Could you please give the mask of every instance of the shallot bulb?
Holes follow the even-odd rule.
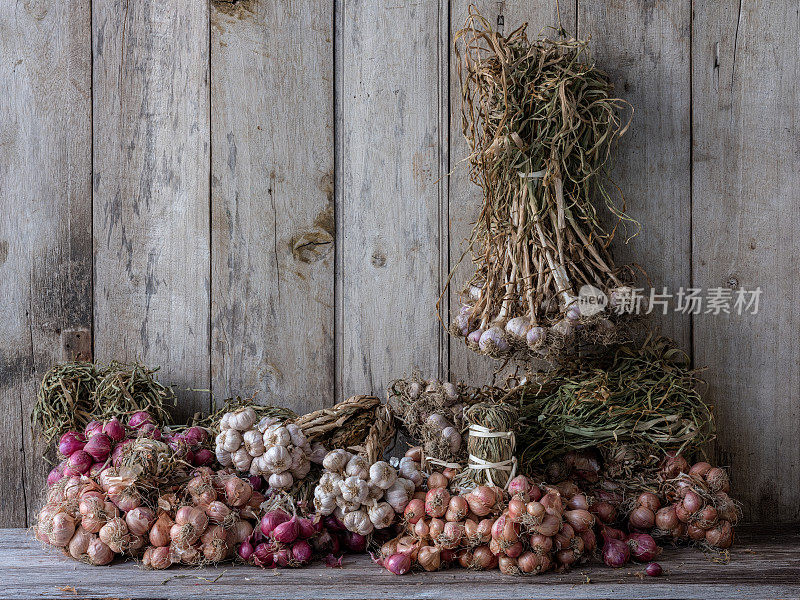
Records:
[[[68,545],[68,551],[71,557],[77,560],[81,560],[87,551],[90,543],[94,536],[82,527],[78,527],[75,532]]]
[[[99,539],[111,549],[114,553],[121,553],[128,548],[130,540],[129,531],[125,521],[122,518],[116,517],[107,522],[100,530],[98,534]]]
[[[63,434],[60,438],[58,448],[60,454],[66,457],[70,457],[73,453],[83,449],[86,443],[86,438],[82,433],[71,431]]]
[[[383,561],[384,565],[388,571],[396,575],[402,575],[408,572],[411,567],[411,557],[408,555],[400,553],[395,554],[390,556]]]
[[[146,411],[139,411],[132,414],[128,422],[128,426],[134,429],[139,429],[143,426],[147,424],[155,426],[155,423],[151,415]]]
[[[129,511],[125,514],[125,520],[129,530],[133,535],[144,535],[149,531],[156,518],[154,512],[149,508],[140,506]]]
[[[125,436],[125,427],[115,416],[103,425],[102,431],[111,441],[118,442],[123,440]]]
[[[51,528],[47,536],[48,542],[52,545],[58,547],[64,547],[68,545],[75,532],[76,528],[75,518],[64,512],[58,512],[52,517]]]
[[[91,420],[86,426],[84,430],[85,435],[87,440],[91,439],[95,435],[102,432],[103,426],[102,422],[95,420]]]
[[[83,450],[91,456],[95,461],[102,462],[106,461],[111,452],[112,440],[108,435],[98,432],[90,438],[83,448]]]
[[[114,553],[110,547],[104,543],[97,537],[93,537],[87,548],[86,555],[89,563],[96,566],[100,566],[108,564],[114,559]]]
[[[616,539],[612,537],[606,537],[603,549],[603,559],[606,565],[617,568],[624,566],[630,560],[630,551],[628,546],[624,541]]]
[[[450,495],[446,488],[433,488],[427,493],[425,503],[425,511],[429,516],[438,518],[444,516],[447,510],[450,499]]]
[[[631,533],[628,540],[628,545],[631,551],[631,555],[634,560],[641,562],[650,562],[660,553],[660,549],[653,538],[649,534]]]

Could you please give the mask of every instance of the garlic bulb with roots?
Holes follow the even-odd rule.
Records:
[[[396,470],[388,463],[384,461],[376,461],[369,469],[370,482],[384,490],[392,486],[396,480],[397,476]]]
[[[272,473],[269,477],[268,482],[270,487],[274,489],[283,490],[291,488],[294,482],[290,472],[282,472],[278,473]]]
[[[526,335],[526,342],[529,347],[534,349],[538,347],[543,344],[546,338],[546,332],[545,328],[538,326],[534,326],[529,329]]]
[[[526,339],[526,335],[531,328],[530,318],[526,316],[519,316],[511,319],[506,323],[505,330],[508,335],[513,339],[523,343]]]
[[[253,457],[261,456],[265,451],[265,447],[262,433],[255,429],[244,432],[243,439],[244,447],[247,453]]]
[[[352,455],[348,451],[340,449],[333,450],[326,455],[322,463],[324,468],[329,471],[340,474],[343,473]]]
[[[496,326],[493,326],[481,334],[478,344],[481,351],[491,354],[501,354],[506,352],[509,350],[509,346],[508,342],[505,338],[502,329]]]
[[[369,487],[366,481],[356,476],[349,476],[340,483],[339,488],[342,497],[347,501],[361,504],[368,498],[369,492]]]
[[[345,474],[348,476],[356,476],[364,480],[368,479],[369,473],[369,466],[367,463],[365,458],[359,455],[353,455],[345,467]]]
[[[252,428],[256,421],[257,415],[252,407],[246,407],[237,410],[230,414],[227,421],[227,425],[232,429],[242,432],[246,431]]]
[[[471,322],[470,315],[471,307],[467,306],[462,306],[459,312],[454,319],[453,322],[452,330],[463,337],[469,335]]]
[[[482,336],[485,330],[481,328],[473,331],[468,334],[467,339],[467,343],[476,347],[478,347]]]
[[[318,484],[314,490],[314,506],[319,514],[328,515],[333,514],[339,517],[349,531],[367,536],[375,526],[380,529],[390,526],[394,519],[394,515],[403,511],[416,490],[416,486],[410,478],[398,476],[397,471],[387,462],[380,460],[370,465],[364,457],[341,450],[328,452],[323,463],[326,469],[321,476]],[[419,470],[419,464],[407,460],[399,463],[410,474],[417,476],[421,484],[424,479]]]
[[[345,526],[349,531],[365,536],[369,535],[374,530],[374,526],[367,513],[363,510],[357,510],[345,514],[344,517],[343,522]]]

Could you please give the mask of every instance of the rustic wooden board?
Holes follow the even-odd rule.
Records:
[[[614,242],[617,264],[637,263],[644,269],[650,281],[643,280],[646,295],[652,287],[660,295],[665,287],[672,294],[691,285],[691,194],[690,59],[691,1],[686,0],[658,3],[642,0],[624,3],[601,0],[580,0],[577,31],[581,38],[590,37],[592,53],[599,67],[608,73],[615,85],[617,95],[631,104],[634,110],[631,126],[620,141],[611,176],[620,186],[629,215],[641,223],[641,233],[626,244],[626,240],[638,232],[636,226],[621,227]],[[650,317],[650,325],[658,327],[688,352],[691,348],[691,316],[674,310],[673,301],[664,315],[661,308],[655,308]]]
[[[303,414],[334,403],[334,326],[333,69],[333,0],[286,3],[258,0],[250,2],[212,2],[211,17],[212,230],[211,381],[216,400],[238,394],[249,396],[257,391],[262,401],[280,404]]]
[[[337,270],[336,347],[337,397],[342,398],[355,393],[376,393],[384,397],[388,381],[418,369],[424,376],[439,376],[443,351],[435,307],[440,288],[440,221],[442,217],[439,192],[442,158],[442,99],[440,84],[447,70],[440,33],[447,13],[444,3],[397,0],[387,4],[357,0],[338,3],[336,60],[337,100],[336,116],[337,154]]]
[[[38,507],[49,466],[40,458],[44,448],[32,433],[29,420],[39,379],[53,363],[73,356],[63,350],[62,335],[66,341],[71,331],[80,330],[88,338],[91,321],[91,94],[90,13],[88,0],[24,2],[0,2],[0,152],[0,323],[0,405],[0,457],[4,481],[0,488],[0,523],[26,525]]]
[[[705,375],[718,413],[718,461],[731,467],[735,496],[745,502],[745,514],[752,519],[794,521],[800,520],[800,445],[796,442],[800,424],[800,347],[797,342],[800,309],[794,300],[800,291],[798,235],[800,172],[798,85],[800,50],[796,42],[800,33],[796,3],[760,1],[742,3],[730,0],[696,4],[693,34],[693,117],[694,139],[693,168],[693,248],[694,286],[704,288],[763,290],[758,314],[703,314],[695,316],[694,343],[696,363],[710,367]]]
[[[480,13],[498,29],[508,33],[524,22],[528,22],[528,35],[533,38],[541,31],[547,34],[554,33],[546,28],[559,25],[555,2],[530,2],[522,0],[497,1],[493,0],[471,1],[455,0],[451,2],[450,65],[450,138],[449,245],[450,250],[449,267],[454,272],[448,296],[450,304],[449,311],[453,317],[460,307],[459,294],[474,272],[470,254],[465,254],[472,228],[478,216],[483,196],[480,188],[469,180],[469,165],[464,160],[468,155],[469,149],[462,132],[461,109],[461,92],[458,78],[456,57],[452,49],[452,41],[455,35],[464,25],[470,4],[476,6]],[[461,338],[449,337],[450,369],[452,380],[462,380],[471,385],[481,386],[491,382],[503,363],[476,353],[468,349]],[[561,23],[568,32],[575,33],[575,2],[560,1]],[[497,384],[502,383],[502,373],[497,376]]]
[[[94,306],[95,348],[97,359],[139,359],[150,365],[162,365],[161,379],[179,389],[179,418],[209,407],[208,393],[186,392],[188,388],[209,388],[210,240],[209,195],[210,141],[209,118],[209,10],[206,3],[177,1],[121,3],[113,0],[96,0],[92,6],[94,50],[94,217],[95,266]]]
[[[44,548],[23,530],[0,530],[0,567],[4,574],[4,585],[0,590],[0,598],[159,598],[192,599],[202,596],[230,599],[261,597],[279,599],[360,598],[425,599],[462,598],[526,598],[581,598],[672,599],[695,598],[730,600],[744,598],[798,598],[797,574],[800,567],[800,537],[796,528],[788,532],[745,532],[731,553],[731,562],[725,565],[714,563],[699,551],[690,549],[666,549],[659,559],[666,573],[660,578],[643,578],[643,565],[633,565],[616,570],[595,563],[564,574],[548,573],[539,577],[525,578],[502,575],[497,571],[483,573],[456,569],[397,577],[374,565],[367,556],[346,556],[343,569],[333,569],[317,564],[304,569],[263,570],[243,565],[196,569],[175,568],[165,571],[142,571],[133,563],[125,563],[106,568],[92,567],[65,557],[52,548]]]

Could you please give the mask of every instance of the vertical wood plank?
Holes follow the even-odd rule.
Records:
[[[88,0],[50,1],[31,3],[0,3],[0,158],[0,390],[0,457],[4,482],[0,487],[0,527],[22,527],[30,524],[41,505],[48,464],[41,457],[45,447],[31,430],[30,417],[39,380],[54,362],[72,357],[63,354],[62,336],[69,337],[69,330],[83,330],[87,336],[91,321],[91,68],[90,13]]]
[[[529,37],[534,38],[541,32],[547,35],[556,34],[550,27],[558,26],[558,13],[555,2],[530,2],[523,0],[498,1],[494,0],[451,0],[450,66],[450,132],[449,223],[450,269],[455,268],[449,292],[450,312],[454,317],[459,307],[459,293],[474,272],[470,254],[466,254],[459,265],[458,262],[467,249],[467,242],[479,213],[483,197],[481,189],[469,180],[468,164],[464,160],[470,151],[462,133],[461,110],[461,92],[458,80],[456,58],[452,48],[453,35],[463,27],[470,5],[475,5],[482,15],[498,30],[509,33],[527,21]],[[462,339],[450,337],[449,341],[451,378],[479,387],[491,382],[496,371],[502,366],[502,362],[476,353],[466,347]],[[560,0],[561,21],[568,34],[574,35],[576,10],[574,0]]]
[[[335,240],[333,162],[333,1],[306,0],[290,3],[273,0],[255,0],[233,4],[224,0],[212,2],[211,101],[212,113],[212,386],[216,399],[259,392],[259,399],[289,407],[302,414],[334,403],[334,244]]]
[[[93,6],[94,71],[94,134],[95,348],[98,359],[143,360],[147,365],[162,366],[160,377],[165,383],[174,384],[179,394],[179,419],[209,406],[208,395],[185,390],[209,388],[209,236],[209,171],[210,167],[209,94],[209,10],[206,2],[119,2],[112,0],[96,0]]]
[[[337,105],[336,120],[337,142],[337,393],[340,398],[356,392],[384,394],[389,381],[417,369],[426,376],[440,375],[444,348],[435,306],[440,291],[442,207],[440,203],[442,152],[442,82],[448,70],[440,32],[448,10],[444,2],[401,0],[381,4],[362,0],[341,0],[337,5]]]
[[[797,342],[800,308],[796,302],[800,289],[797,266],[800,261],[800,173],[797,168],[800,157],[800,110],[798,103],[800,72],[800,20],[796,3],[765,0],[748,2],[728,0],[696,4],[693,28],[693,263],[696,288],[763,289],[758,314],[702,314],[695,316],[694,343],[696,362],[710,366],[705,374],[718,415],[718,461],[731,467],[733,495],[745,503],[745,517],[758,521],[800,521],[800,445],[796,442],[800,424],[800,347]]]
[[[653,288],[659,294],[665,286],[672,294],[691,285],[691,261],[690,100],[691,96],[690,59],[691,1],[687,0],[658,3],[642,0],[622,3],[599,0],[579,0],[578,33],[581,38],[590,37],[592,53],[598,65],[610,75],[617,95],[631,104],[634,110],[631,126],[620,141],[611,176],[624,195],[628,213],[641,224],[640,234],[626,244],[625,239],[636,232],[635,226],[620,230],[613,244],[617,264],[636,263],[644,269],[650,282],[643,281],[646,295]],[[686,351],[690,351],[691,316],[674,310],[674,302],[664,315],[659,308],[648,316],[649,324],[672,338]]]

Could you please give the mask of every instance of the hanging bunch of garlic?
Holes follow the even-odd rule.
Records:
[[[309,472],[311,462],[320,462],[325,450],[320,444],[311,445],[298,425],[270,416],[265,416],[259,420],[255,410],[251,407],[245,407],[223,415],[220,421],[220,432],[216,439],[216,457],[223,466],[235,468],[238,472],[248,472],[252,475],[263,476],[268,479],[270,488],[282,490],[289,489],[295,481],[302,480]]]
[[[369,535],[375,529],[383,529],[390,526],[395,520],[395,515],[402,512],[412,497],[417,486],[414,480],[398,475],[396,469],[382,459],[370,465],[363,456],[339,449],[328,452],[322,463],[325,470],[314,492],[314,504],[317,512],[324,516],[333,514],[340,519],[349,531],[363,535]],[[422,474],[415,478],[422,482]]]

